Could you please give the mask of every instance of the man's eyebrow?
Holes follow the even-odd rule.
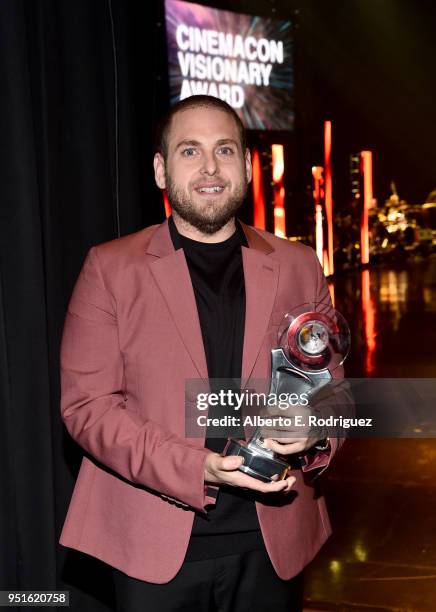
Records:
[[[230,143],[235,145],[238,146],[238,142],[231,138],[224,138],[226,139],[221,139],[217,141],[218,146],[219,145],[228,144]]]
[[[184,146],[201,146],[202,143],[198,141],[194,140],[192,140],[184,139],[177,144],[176,149],[176,150]],[[231,138],[225,138],[223,139],[219,139],[216,143],[218,146],[226,144],[233,144],[237,146],[238,146],[238,142],[235,140]]]
[[[199,146],[202,144],[198,141],[194,140],[183,140],[179,142],[176,147],[176,150],[181,147],[184,146]]]

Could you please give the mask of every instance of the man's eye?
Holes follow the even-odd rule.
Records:
[[[195,155],[196,154],[196,150],[193,148],[187,148],[182,151],[182,155],[186,157],[191,157]]]
[[[225,155],[225,156],[230,155],[232,155],[234,152],[232,148],[227,146],[226,147],[222,147],[219,149],[219,153]]]

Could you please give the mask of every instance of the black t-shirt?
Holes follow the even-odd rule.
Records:
[[[204,243],[187,238],[179,234],[171,216],[169,222],[170,235],[175,249],[183,248],[195,295],[205,351],[209,379],[240,379],[241,375],[245,320],[245,287],[241,245],[248,246],[244,232],[238,223],[235,233],[227,240],[217,243]],[[193,560],[237,553],[264,547],[253,498],[251,492],[231,487],[221,486],[216,504],[206,515],[196,514],[186,560]],[[207,437],[204,446],[218,453],[223,450],[227,439]],[[222,416],[226,413],[221,406],[209,409],[209,416]],[[217,391],[223,387],[211,380],[212,390]],[[243,431],[231,431],[230,435],[243,438]]]

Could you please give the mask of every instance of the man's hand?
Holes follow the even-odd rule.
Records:
[[[222,484],[249,489],[262,493],[275,493],[279,492],[288,493],[291,489],[296,480],[292,475],[283,480],[274,482],[265,483],[250,476],[238,470],[243,461],[243,457],[231,456],[223,457],[216,453],[211,452],[206,458],[205,467],[205,482],[212,484]]]
[[[264,447],[269,449],[281,455],[287,455],[304,453],[317,443],[320,439],[307,437],[297,438],[287,438],[281,437],[279,438],[266,438],[265,440]]]
[[[292,425],[269,427],[262,427],[262,436],[264,439],[264,447],[282,455],[296,454],[305,452],[325,437],[325,433],[309,425],[309,416],[313,414],[312,408],[300,405],[295,407],[290,406],[283,410],[276,411],[272,415],[270,410],[268,417],[282,417],[292,421]]]

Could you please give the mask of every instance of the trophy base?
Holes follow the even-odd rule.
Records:
[[[223,456],[242,456],[245,462],[240,466],[239,470],[255,478],[264,482],[283,480],[291,469],[291,466],[285,461],[274,455],[271,451],[263,450],[243,441],[229,439],[223,452]]]

